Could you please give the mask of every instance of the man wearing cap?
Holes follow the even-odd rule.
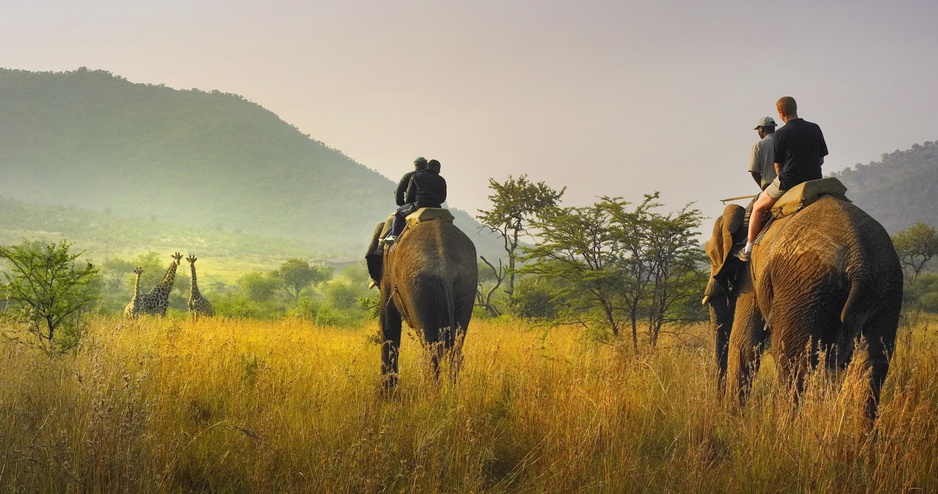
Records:
[[[809,180],[822,179],[821,168],[828,151],[821,129],[818,125],[799,118],[797,114],[797,105],[793,97],[786,96],[777,100],[776,107],[780,118],[785,124],[774,134],[773,145],[775,160],[775,169],[778,175],[766,189],[760,194],[755,203],[749,224],[747,243],[739,257],[743,261],[749,260],[753,244],[762,229],[764,215],[787,190]]]
[[[760,140],[753,145],[750,156],[749,166],[748,170],[757,184],[764,190],[770,185],[777,175],[775,171],[775,164],[773,145],[773,137],[776,126],[775,120],[767,116],[760,119],[755,128],[759,136]]]
[[[398,207],[405,205],[405,193],[413,175],[418,172],[425,169],[427,164],[427,160],[421,156],[414,159],[414,170],[407,172],[401,179],[395,191],[395,200]]]

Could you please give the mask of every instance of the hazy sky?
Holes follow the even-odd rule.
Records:
[[[778,1],[560,1],[228,0],[4,0],[0,10],[0,67],[38,71],[102,69],[135,82],[236,93],[273,111],[301,131],[396,181],[418,155],[440,159],[449,187],[449,205],[471,212],[488,207],[488,180],[522,175],[567,190],[564,204],[582,206],[605,194],[640,201],[643,194],[659,190],[670,211],[692,202],[710,218],[723,211],[719,199],[754,192],[756,186],[745,170],[748,153],[757,136],[753,128],[761,116],[777,117],[773,103],[784,94],[797,98],[800,116],[822,126],[831,153],[824,168],[828,172],[880,159],[880,154],[938,138],[938,1]]]

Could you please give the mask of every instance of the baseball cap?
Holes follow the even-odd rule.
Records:
[[[773,127],[777,126],[773,118],[767,116],[760,119],[757,125],[754,129],[755,130],[759,128],[760,127]]]

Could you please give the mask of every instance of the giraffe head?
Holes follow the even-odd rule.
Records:
[[[197,257],[191,254],[187,256],[187,260],[190,264],[194,264],[195,261],[196,263]]]
[[[181,253],[177,252],[172,256],[176,265],[178,266],[181,262],[182,257],[183,257]]]
[[[143,270],[141,267],[136,267],[133,272],[135,272],[133,273],[139,277],[142,274]]]

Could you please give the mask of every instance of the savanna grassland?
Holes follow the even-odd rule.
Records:
[[[777,396],[772,359],[765,361],[750,404],[742,409],[721,405],[711,375],[710,340],[704,325],[685,328],[636,356],[628,344],[595,342],[571,328],[533,328],[518,322],[474,321],[465,342],[465,361],[457,384],[435,382],[427,372],[419,343],[410,332],[401,353],[401,388],[392,399],[379,393],[379,353],[374,326],[364,329],[321,328],[302,321],[261,322],[227,319],[191,321],[178,319],[92,320],[77,353],[53,358],[11,339],[0,339],[0,492],[355,492],[884,492],[938,492],[938,318],[903,323],[875,432],[867,433],[856,413],[859,393],[841,392],[830,377],[817,372],[797,409]],[[844,389],[857,387],[848,371]]]

